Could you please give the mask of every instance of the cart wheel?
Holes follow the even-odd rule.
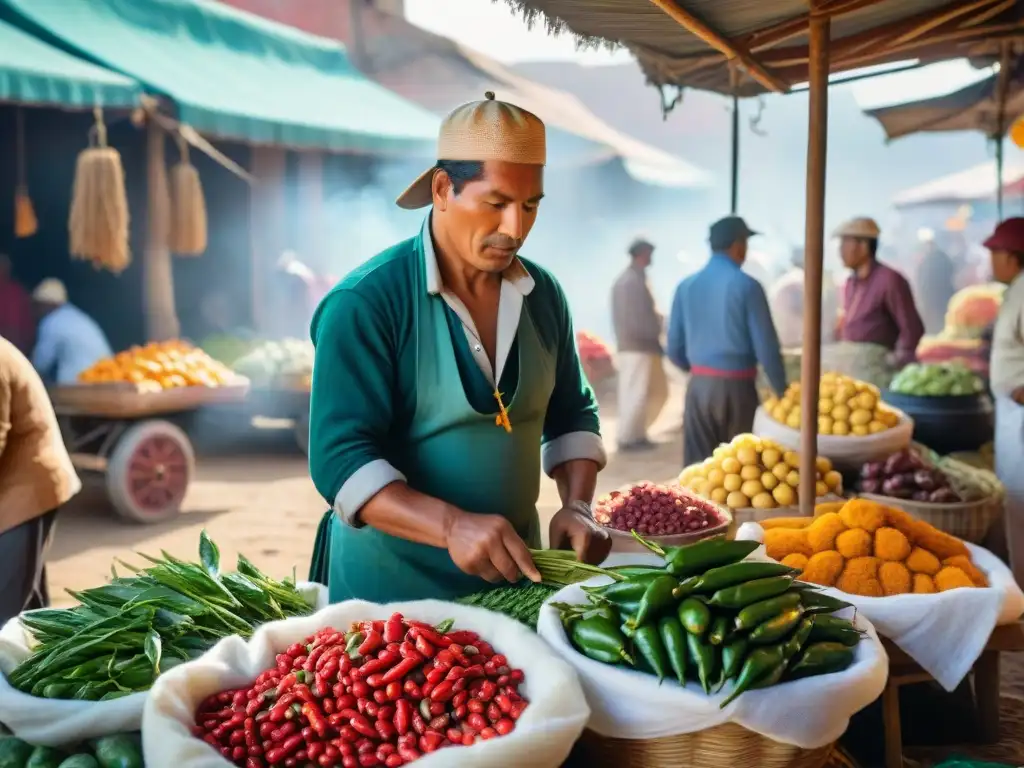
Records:
[[[149,420],[137,423],[127,429],[116,445],[108,463],[106,479],[107,491],[116,512],[127,521],[146,524],[164,521],[178,514],[194,470],[194,454],[189,438],[182,430],[170,422],[159,420]]]
[[[303,452],[308,456],[309,444],[309,430],[310,426],[309,419],[309,413],[306,409],[295,421],[294,432],[297,444]]]

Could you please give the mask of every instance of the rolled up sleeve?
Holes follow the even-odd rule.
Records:
[[[362,507],[388,484],[405,481],[405,476],[384,458],[382,450],[391,426],[393,413],[392,393],[395,370],[392,336],[385,318],[359,294],[349,290],[340,290],[328,296],[317,310],[311,334],[315,349],[310,408],[309,463],[311,477],[318,491],[345,523],[360,526],[358,515]]]
[[[554,283],[556,304],[555,321],[557,325],[556,366],[555,382],[545,418],[542,439],[542,468],[549,477],[557,467],[566,462],[581,459],[593,460],[602,470],[608,461],[601,435],[597,400],[581,366],[568,304],[560,286]]]

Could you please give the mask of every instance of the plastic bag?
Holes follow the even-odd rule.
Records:
[[[910,444],[914,429],[913,421],[903,412],[894,409],[899,413],[900,421],[895,427],[873,435],[851,436],[817,435],[817,450],[819,455],[828,457],[839,470],[859,470],[864,463],[883,459],[905,448]],[[757,409],[752,432],[763,438],[770,438],[787,449],[797,451],[800,447],[800,431],[775,421],[762,406]]]
[[[872,626],[859,615],[854,622],[868,633],[857,646],[855,663],[842,672],[784,683],[767,689],[747,691],[723,710],[718,707],[731,690],[731,684],[720,693],[707,696],[696,683],[688,682],[685,688],[668,679],[660,685],[654,676],[626,668],[603,664],[583,656],[571,646],[555,608],[549,602],[586,603],[585,594],[580,585],[573,585],[558,591],[542,609],[537,633],[576,669],[592,713],[588,728],[605,737],[625,739],[652,739],[704,730],[730,721],[773,740],[810,750],[833,743],[847,728],[850,716],[875,700],[883,691],[888,676],[888,659]],[[748,559],[765,559],[762,547]],[[588,583],[600,584],[603,577],[597,577]]]
[[[248,642],[236,637],[226,638],[201,658],[168,671],[157,680],[146,703],[143,725],[143,748],[147,768],[224,768],[232,764],[190,733],[196,706],[211,693],[248,684],[264,670],[274,666],[276,654],[327,625],[346,630],[354,621],[387,618],[396,611],[410,618],[435,624],[454,618],[456,628],[476,631],[526,674],[522,692],[530,702],[510,734],[468,747],[445,748],[417,759],[416,768],[507,768],[511,766],[555,766],[563,764],[590,716],[586,700],[572,668],[558,657],[535,633],[512,619],[482,609],[433,600],[381,605],[352,600],[328,607],[312,616],[275,622],[261,627]]]
[[[0,632],[0,721],[17,737],[32,744],[57,747],[114,733],[137,731],[141,726],[147,693],[137,693],[106,701],[86,701],[50,699],[28,695],[14,688],[7,682],[6,675],[31,654],[29,637],[17,617],[7,622]],[[317,584],[299,582],[298,588],[319,608],[328,605],[327,587]]]
[[[986,574],[990,584],[989,588],[960,588],[936,594],[907,594],[882,597],[865,597],[829,589],[825,591],[855,606],[877,629],[880,634],[895,643],[948,691],[953,691],[969,672],[985,647],[994,628],[999,625],[1015,623],[1024,611],[1024,595],[1007,566],[994,555],[981,547],[965,542],[974,564]],[[749,523],[740,527],[736,539],[763,541],[764,532],[759,525]]]

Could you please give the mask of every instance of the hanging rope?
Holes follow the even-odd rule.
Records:
[[[15,207],[15,237],[20,239],[33,236],[38,230],[38,222],[32,201],[28,193],[27,176],[27,151],[25,138],[24,113],[23,108],[18,108],[15,113],[16,123],[16,183],[14,203]]]

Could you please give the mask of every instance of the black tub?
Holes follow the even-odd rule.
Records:
[[[883,400],[907,413],[914,421],[913,439],[944,455],[958,451],[974,451],[994,438],[994,411],[991,399],[987,394],[956,396],[915,396],[885,390]]]

